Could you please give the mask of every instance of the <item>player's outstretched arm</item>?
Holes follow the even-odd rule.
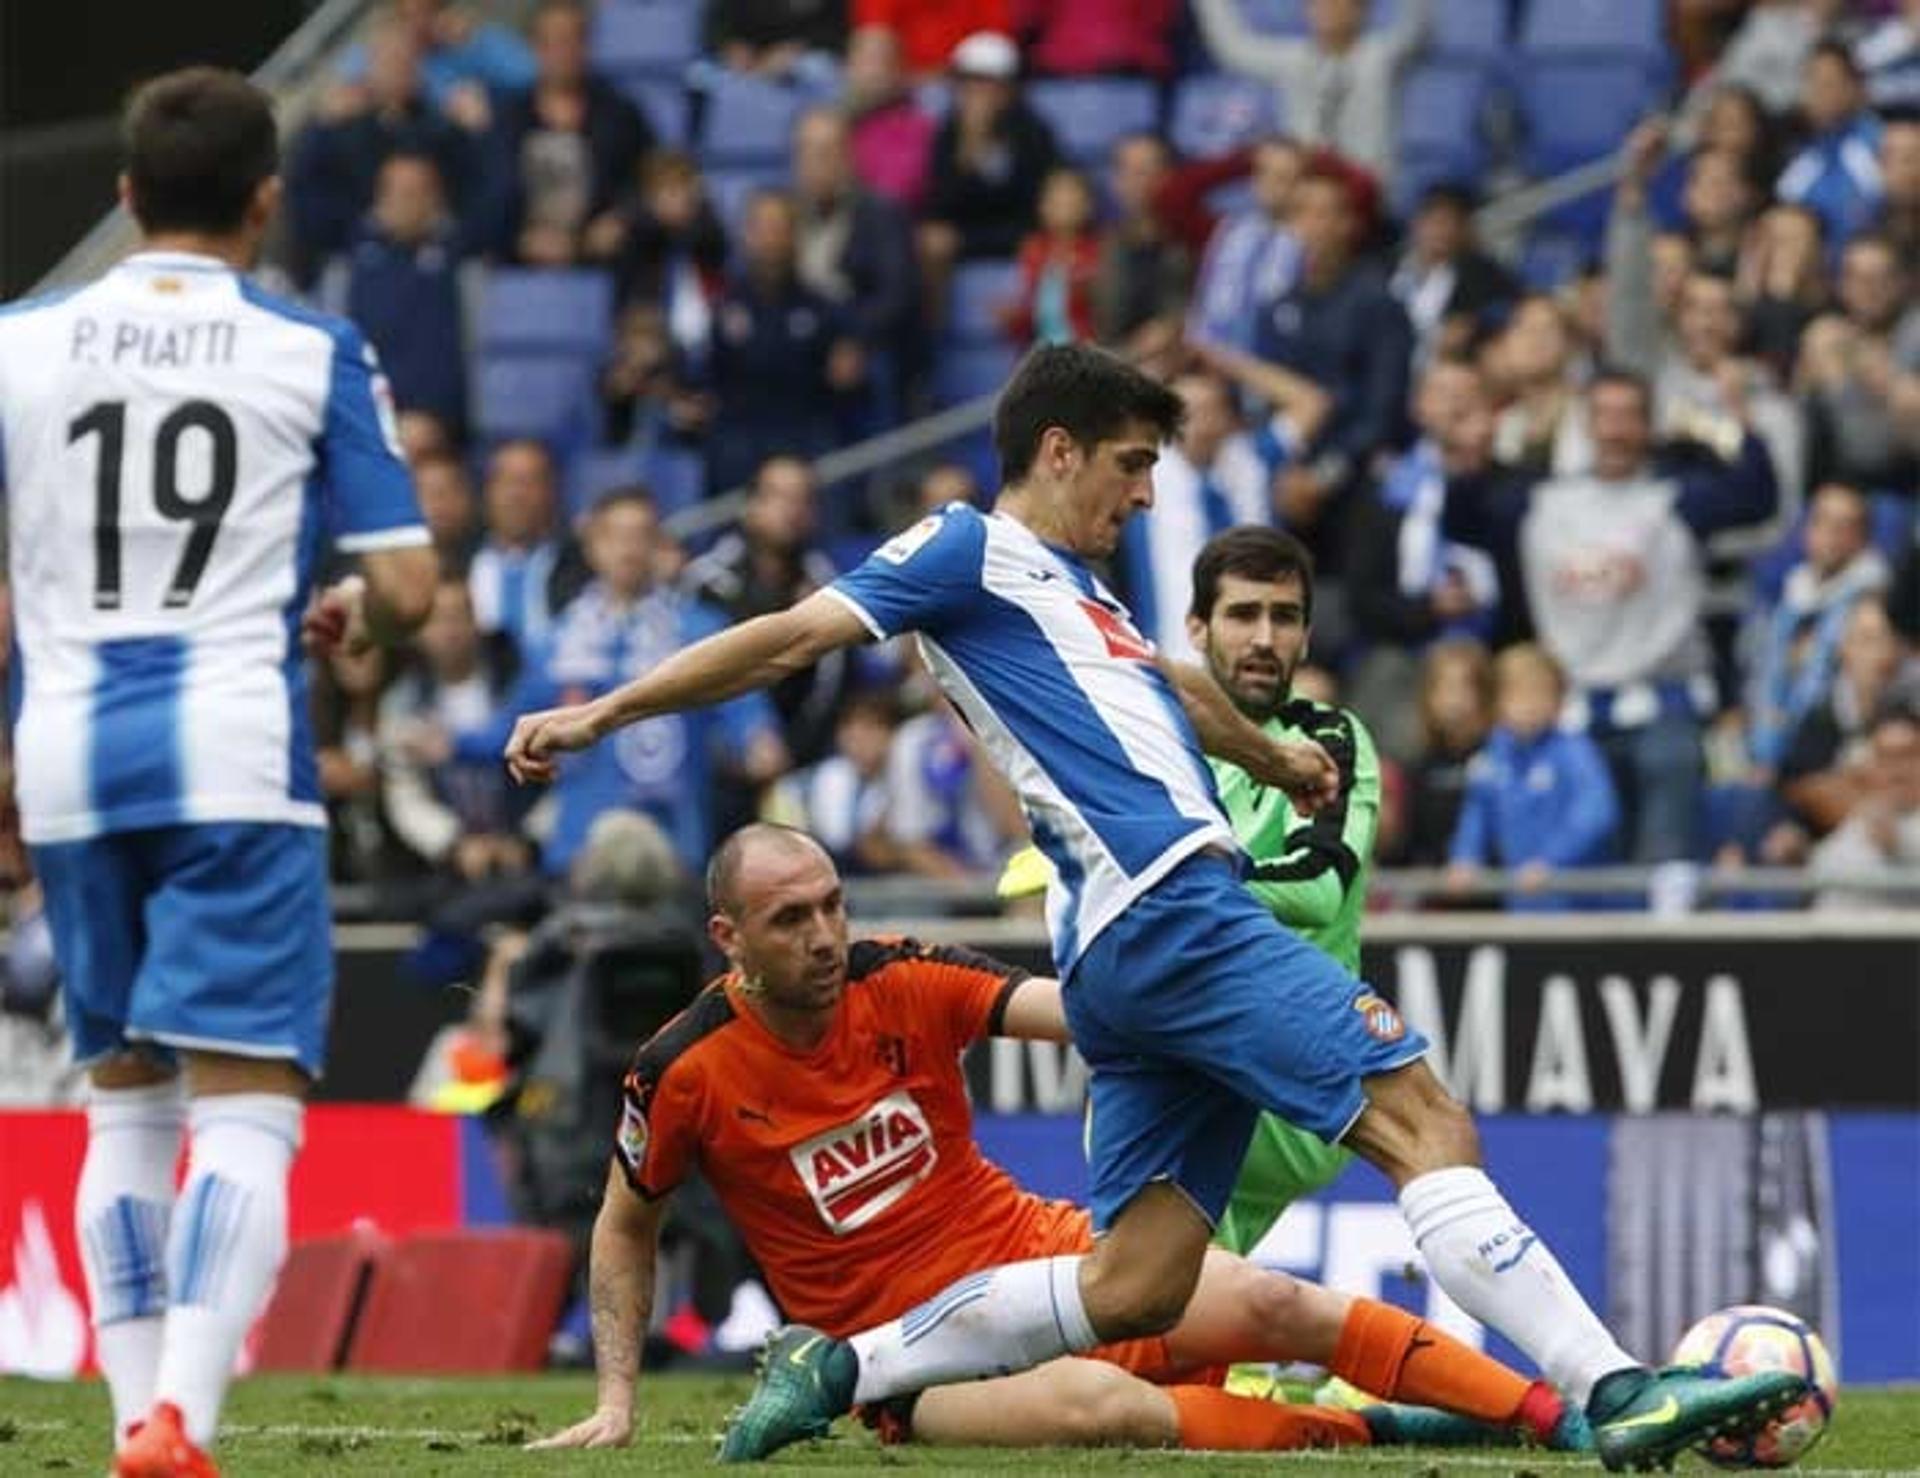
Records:
[[[1310,815],[1336,800],[1341,780],[1336,766],[1322,747],[1313,741],[1277,741],[1241,714],[1210,674],[1199,667],[1162,658],[1159,665],[1173,686],[1205,752],[1241,768],[1259,782],[1285,791],[1302,811]]]
[[[594,1225],[590,1250],[589,1297],[597,1379],[596,1409],[590,1416],[550,1436],[527,1444],[532,1449],[626,1446],[632,1435],[634,1390],[639,1370],[641,1346],[652,1312],[657,1241],[667,1199],[650,1201],[631,1189],[616,1162],[610,1169],[602,1205]]]
[[[522,783],[551,781],[558,753],[585,748],[618,729],[654,715],[710,705],[771,685],[810,666],[831,651],[870,640],[869,631],[847,605],[824,593],[817,593],[782,612],[746,621],[679,651],[641,677],[590,702],[526,715],[517,723],[504,755],[510,771]]]

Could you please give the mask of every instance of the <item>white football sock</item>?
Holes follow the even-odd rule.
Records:
[[[944,1383],[1017,1372],[1064,1355],[1084,1352],[1098,1343],[1081,1301],[1078,1276],[1083,1257],[1063,1256],[997,1266],[961,1279],[896,1320],[851,1337],[860,1362],[855,1401],[870,1402]]]
[[[174,1172],[187,1110],[177,1078],[149,1087],[91,1090],[88,1105],[88,1145],[75,1201],[75,1224],[94,1328],[96,1356],[110,1390],[116,1445],[131,1422],[144,1418],[152,1404],[167,1297],[165,1251],[174,1196]]]
[[[1545,1377],[1576,1403],[1585,1404],[1594,1384],[1604,1375],[1637,1364],[1613,1338],[1542,1241],[1522,1222],[1482,1170],[1457,1166],[1416,1177],[1400,1190],[1399,1201],[1416,1243],[1437,1281],[1450,1297],[1475,1318],[1501,1332],[1536,1362]]]
[[[190,1164],[167,1245],[170,1297],[155,1397],[180,1406],[189,1438],[204,1447],[213,1440],[220,1408],[241,1343],[271,1290],[287,1248],[287,1175],[302,1134],[303,1104],[293,1097],[268,1092],[199,1097],[190,1107]]]

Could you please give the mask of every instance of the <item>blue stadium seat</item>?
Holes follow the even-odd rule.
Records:
[[[1014,261],[982,260],[963,264],[956,271],[952,283],[947,334],[953,342],[966,345],[982,345],[1000,342],[1003,337],[997,318],[999,310],[1018,294],[1019,274]]]
[[[1532,291],[1553,291],[1575,278],[1588,260],[1589,248],[1580,237],[1537,232],[1528,238],[1521,260],[1519,274],[1526,288]]]
[[[1537,0],[1526,8],[1519,39],[1519,49],[1529,57],[1634,54],[1651,58],[1663,54],[1666,0]]]
[[[652,491],[662,514],[669,516],[701,501],[706,491],[706,469],[704,459],[698,452],[684,448],[655,448],[648,456],[643,480]]]
[[[1177,86],[1168,137],[1183,157],[1200,158],[1226,153],[1278,128],[1278,92],[1272,85],[1249,78],[1223,75],[1205,75],[1186,78]]]
[[[581,446],[590,438],[597,415],[593,365],[574,355],[517,355],[482,359],[475,374],[476,425],[483,438],[490,440],[522,436],[538,437],[564,449]]]
[[[784,188],[789,182],[789,173],[785,165],[768,163],[755,166],[738,166],[711,169],[705,176],[706,193],[730,238],[738,229],[748,196],[760,188]]]
[[[701,53],[702,7],[698,0],[607,0],[595,7],[590,40],[590,57],[601,70],[617,76],[638,71],[676,71]]]
[[[1303,37],[1309,33],[1308,0],[1237,0],[1244,21],[1254,29],[1272,35]],[[1368,29],[1378,29],[1390,25],[1399,15],[1404,0],[1372,0],[1368,15]],[[1434,9],[1438,11],[1449,8],[1456,0],[1435,0]]]
[[[705,162],[724,165],[786,163],[791,131],[798,113],[812,100],[811,94],[785,84],[716,69],[706,103],[700,148]]]
[[[1517,70],[1517,95],[1527,134],[1525,150],[1526,167],[1535,175],[1550,175],[1611,153],[1655,100],[1656,86],[1646,67],[1635,60],[1529,63]]]
[[[660,144],[678,147],[688,144],[690,124],[687,89],[680,77],[655,74],[627,74],[614,77],[614,85],[639,108],[651,124]]]
[[[943,405],[955,405],[980,396],[997,393],[1004,384],[1018,359],[1017,351],[1003,343],[967,346],[948,345],[937,351],[934,358],[933,380],[936,399]]]
[[[1401,150],[1446,159],[1462,178],[1478,175],[1484,155],[1479,121],[1487,90],[1486,74],[1477,67],[1428,63],[1414,68],[1406,75],[1401,88],[1399,134]]]
[[[1027,99],[1052,127],[1063,154],[1079,163],[1097,162],[1116,139],[1131,132],[1156,130],[1160,118],[1156,85],[1139,79],[1043,79],[1028,86]]]
[[[568,508],[576,513],[590,509],[601,496],[618,488],[640,485],[652,492],[662,516],[669,516],[700,500],[704,490],[704,465],[699,453],[681,447],[637,446],[613,449],[595,448],[581,452],[574,460],[568,473]]]
[[[1439,60],[1493,62],[1506,52],[1508,45],[1508,0],[1441,0],[1433,6],[1429,57]]]
[[[611,341],[613,310],[612,282],[605,272],[593,270],[496,268],[487,277],[476,336],[483,352],[538,353],[570,353],[595,359],[605,353]]]

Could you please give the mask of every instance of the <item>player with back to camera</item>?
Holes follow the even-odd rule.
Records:
[[[560,757],[638,719],[764,686],[840,647],[915,631],[931,672],[1021,797],[1034,837],[1056,872],[1047,912],[1072,1038],[1091,1068],[1090,1188],[1098,1245],[1084,1256],[1033,1260],[992,1269],[975,1296],[929,1330],[895,1320],[841,1341],[798,1327],[775,1336],[760,1386],[728,1431],[722,1457],[749,1461],[824,1428],[853,1405],[1169,1330],[1187,1306],[1261,1108],[1353,1150],[1389,1176],[1429,1270],[1456,1303],[1515,1342],[1588,1416],[1609,1467],[1657,1463],[1716,1431],[1759,1423],[1804,1393],[1796,1376],[1721,1381],[1644,1367],[1620,1348],[1550,1253],[1483,1172],[1472,1120],[1425,1063],[1426,1045],[1358,979],[1279,925],[1239,884],[1239,852],[1202,757],[1203,748],[1316,812],[1334,797],[1335,769],[1317,744],[1275,741],[1240,714],[1203,670],[1159,658],[1086,562],[1111,556],[1128,517],[1151,503],[1150,470],[1182,414],[1172,393],[1107,353],[1077,344],[1033,350],[1002,393],[993,428],[1004,484],[992,515],[956,505],[915,525],[823,592],[698,644],[596,702],[523,717],[506,751],[521,780],[549,779]]]
[[[13,719],[20,821],[46,900],[76,1057],[89,1066],[88,1144],[74,1211],[99,1360],[112,1396],[117,1478],[195,1478],[216,1472],[208,1448],[240,1343],[271,1289],[287,1247],[287,1175],[302,1134],[304,1094],[322,1069],[333,971],[324,812],[317,783],[302,650],[396,642],[427,616],[436,574],[375,358],[353,326],[268,296],[247,279],[281,193],[271,102],[239,74],[195,67],[147,83],[127,109],[121,197],[142,232],[140,249],[90,284],[0,309],[0,473],[10,517],[9,575],[20,667]],[[328,537],[362,571],[314,597],[315,561]],[[187,1176],[176,1198],[173,1173],[185,1132]]]

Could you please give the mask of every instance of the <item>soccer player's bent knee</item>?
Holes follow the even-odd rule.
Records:
[[[1177,1440],[1178,1428],[1165,1400],[1152,1386],[1116,1366],[1098,1360],[1076,1359],[1061,1364],[1055,1410],[1062,1427],[1059,1440],[1068,1445],[1087,1446],[1115,1445],[1158,1446]]]
[[[1240,1263],[1230,1291],[1235,1309],[1240,1311],[1248,1330],[1254,1335],[1267,1338],[1284,1338],[1311,1320],[1311,1313],[1298,1282],[1285,1274],[1265,1271],[1249,1263]]]

